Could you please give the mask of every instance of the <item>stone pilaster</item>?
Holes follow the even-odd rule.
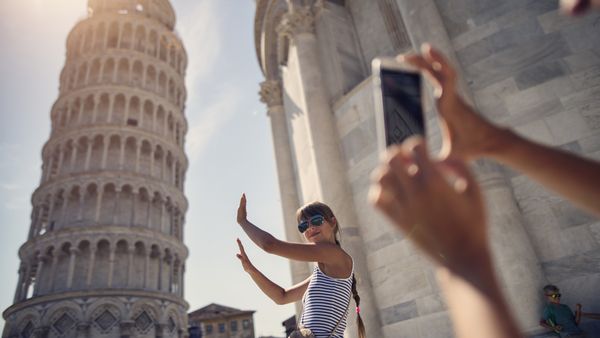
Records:
[[[297,242],[302,242],[303,238],[297,229],[297,223],[295,212],[300,206],[295,178],[288,127],[283,104],[282,87],[280,82],[275,80],[268,80],[261,83],[260,97],[262,102],[266,104],[268,108],[268,116],[270,117],[272,134],[279,184],[282,207],[285,234],[288,241]],[[312,272],[309,263],[291,260],[290,265],[293,285],[302,281]],[[297,316],[301,313],[302,306],[300,302],[296,302],[296,308]]]
[[[317,198],[332,207],[337,218],[343,226],[342,230],[344,234],[342,246],[353,257],[355,274],[358,282],[358,290],[361,295],[361,307],[368,337],[382,337],[381,323],[369,277],[364,247],[357,222],[357,217],[350,187],[344,174],[346,170],[340,147],[329,96],[322,74],[317,39],[314,33],[314,18],[311,7],[293,8],[283,18],[276,31],[281,35],[287,36],[290,42],[289,49],[288,68],[294,60],[293,66],[298,68],[292,70],[298,77],[293,84],[284,83],[284,88],[288,85],[301,87],[302,96],[297,98],[297,108],[301,111],[300,115],[306,120],[308,143],[314,145],[311,150],[312,162],[316,171]],[[347,334],[354,338],[357,332],[352,315],[348,322]]]
[[[523,218],[513,194],[512,189],[506,180],[503,172],[499,166],[490,161],[477,161],[473,167],[486,194],[490,224],[490,241],[498,275],[502,277],[501,282],[513,306],[515,315],[524,330],[536,329],[539,316],[539,304],[522,304],[523,299],[538,299],[539,287],[545,282],[540,264],[523,225]],[[457,70],[458,74],[462,73],[460,65],[457,61],[455,53],[436,4],[433,0],[409,1],[396,0],[397,4],[401,11],[406,27],[410,27],[408,33],[414,48],[418,50],[423,43],[428,42],[443,52],[451,61]],[[460,76],[459,87],[463,95],[468,101],[473,102],[472,95],[465,82],[464,77]]]

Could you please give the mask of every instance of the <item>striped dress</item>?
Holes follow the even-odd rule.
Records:
[[[320,269],[317,264],[314,268],[310,282],[302,300],[304,309],[300,321],[301,325],[307,328],[311,329],[316,338],[327,338],[332,332],[338,322],[342,319],[331,338],[343,338],[348,312],[348,306],[351,294],[353,271],[348,278],[335,278],[325,275]]]

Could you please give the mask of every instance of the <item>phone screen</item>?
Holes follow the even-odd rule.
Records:
[[[423,113],[422,109],[421,86],[421,78],[419,74],[405,71],[385,69],[382,68],[380,73],[383,102],[384,122],[386,145],[399,144],[412,135],[424,135],[425,130]]]

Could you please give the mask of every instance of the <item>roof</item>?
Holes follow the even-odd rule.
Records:
[[[243,315],[251,315],[256,311],[252,310],[242,310],[213,303],[212,303],[204,307],[196,310],[188,314],[188,317],[192,317],[196,320],[205,320],[221,318],[225,318]]]

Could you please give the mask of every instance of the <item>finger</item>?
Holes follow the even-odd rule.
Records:
[[[412,179],[417,170],[417,166],[415,164],[411,154],[405,151],[404,147],[401,145],[393,148],[389,155],[387,162],[399,184],[403,192],[408,196],[412,195],[414,191]]]
[[[245,256],[246,256],[245,250],[240,240],[238,239],[237,238],[237,243],[241,254]]]
[[[420,70],[426,74],[428,79],[432,82],[435,87],[441,87],[442,83],[442,79],[441,74],[434,69],[432,64],[425,59],[422,55],[415,55],[411,55],[403,56],[402,60],[407,63]]]
[[[436,73],[441,74],[443,79],[442,83],[445,84],[443,81],[453,81],[456,73],[453,66],[449,62],[443,54],[429,44],[423,44],[422,49],[424,58],[431,64]]]
[[[467,164],[463,161],[453,157],[451,157],[439,162],[438,161],[438,166],[441,170],[447,174],[449,173],[454,175],[460,180],[456,180],[454,184],[454,189],[461,193],[465,193],[472,196],[480,196],[481,194],[479,186],[475,177],[471,172]]]
[[[422,137],[418,136],[412,136],[403,142],[403,149],[407,156],[411,156],[412,159],[417,168],[416,172],[412,173],[412,176],[421,179],[426,176],[429,179],[432,173],[433,166],[431,161],[427,150],[425,141]]]

